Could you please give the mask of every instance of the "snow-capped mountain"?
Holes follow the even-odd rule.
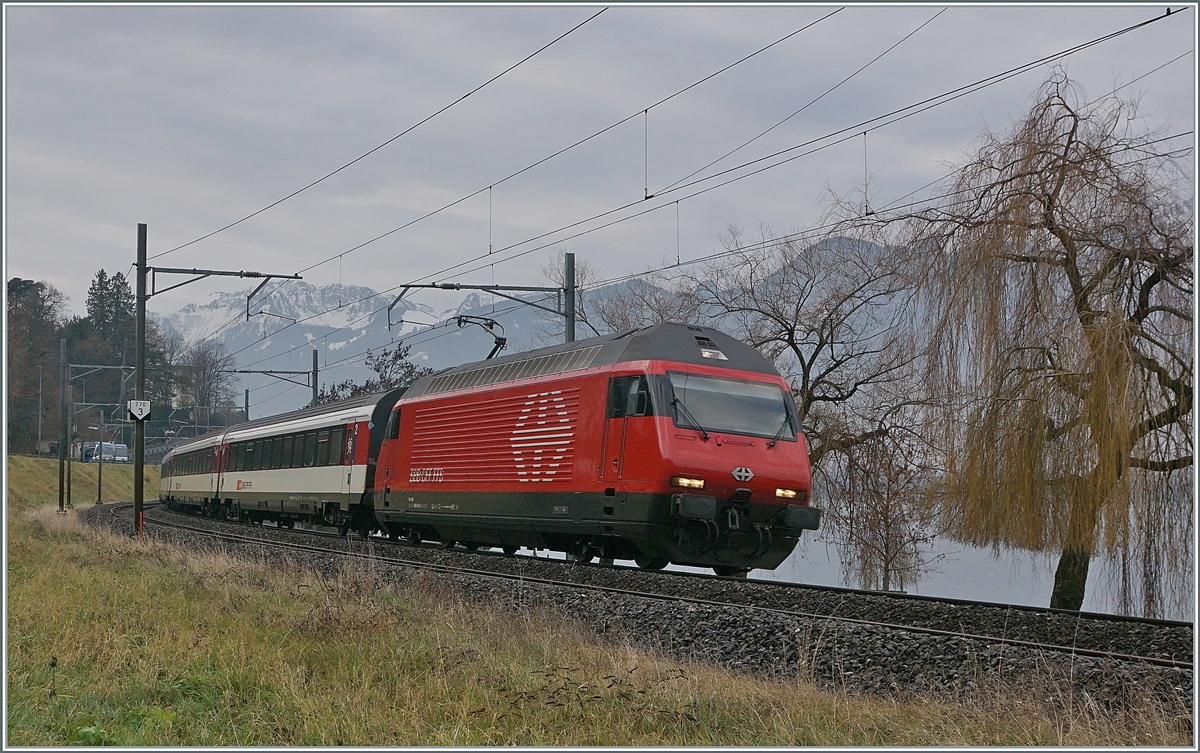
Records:
[[[170,313],[147,313],[158,326],[181,333],[188,345],[212,337],[224,343],[235,358],[239,369],[310,372],[314,349],[318,354],[318,382],[328,384],[350,378],[360,382],[372,374],[363,361],[365,354],[402,343],[410,347],[410,359],[421,365],[438,369],[483,359],[495,344],[492,338],[479,327],[468,324],[458,328],[456,317],[466,315],[490,318],[498,322],[508,340],[507,352],[531,349],[560,341],[561,324],[551,321],[552,315],[477,291],[467,294],[458,305],[442,311],[404,297],[391,309],[390,322],[387,307],[396,297],[361,286],[333,284],[319,287],[300,281],[270,284],[252,299],[247,320],[247,297],[254,289],[214,294],[206,304],[191,304]],[[311,397],[310,389],[263,374],[241,375],[242,389],[250,388],[251,417],[274,414],[304,406]],[[308,381],[304,375],[279,375],[300,382]]]

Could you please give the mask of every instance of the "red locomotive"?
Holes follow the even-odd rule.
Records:
[[[790,390],[767,359],[752,348],[714,329],[669,323],[461,366],[417,380],[399,399],[387,424],[374,477],[374,513],[379,525],[392,536],[514,551],[519,546],[569,552],[584,562],[596,556],[634,560],[642,567],[655,570],[671,563],[712,567],[719,575],[777,566],[793,549],[802,531],[817,529],[820,511],[809,506],[811,479],[807,448]]]

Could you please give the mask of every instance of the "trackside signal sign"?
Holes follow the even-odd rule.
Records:
[[[151,414],[151,402],[148,400],[130,400],[128,403],[128,412],[132,418],[139,421],[144,420]]]

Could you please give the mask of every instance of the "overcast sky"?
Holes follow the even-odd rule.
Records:
[[[492,282],[490,268],[455,277],[439,271],[488,251],[490,233],[497,284],[546,284],[537,269],[559,251],[573,251],[604,279],[639,271],[660,259],[691,258],[713,251],[725,226],[766,224],[781,232],[807,228],[819,218],[829,190],[861,200],[864,170],[863,136],[690,199],[696,188],[668,193],[607,219],[662,205],[656,212],[513,259],[514,254],[561,239],[566,233],[506,248],[639,199],[688,175],[799,109],[932,18],[923,29],[799,115],[708,171],[736,166],[1163,14],[1166,5],[850,7],[641,116],[646,107],[840,7],[612,7],[546,50],[408,134],[305,192],[231,229],[151,262],[158,265],[292,273],[339,254],[496,181],[636,112],[639,117],[490,191],[477,197],[303,274],[313,284],[341,282],[385,290],[417,279]],[[266,206],[405,130],[593,15],[603,6],[521,7],[85,7],[5,5],[5,277],[45,279],[69,296],[71,310],[80,314],[95,270],[128,271],[135,259],[136,223],[148,223],[151,256],[183,244]],[[1044,67],[868,134],[865,142],[871,204],[879,207],[926,184],[966,156],[985,129],[1006,130],[1048,73]],[[1139,94],[1147,128],[1174,135],[1194,128],[1196,15],[1191,8],[1065,59],[1061,64],[1089,96],[1099,96],[1183,55],[1122,92]],[[162,312],[247,286],[246,281],[210,279],[155,298],[149,308]]]

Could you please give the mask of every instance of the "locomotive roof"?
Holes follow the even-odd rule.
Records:
[[[438,372],[415,381],[404,396],[408,398],[535,376],[547,375],[632,361],[658,360],[700,364],[773,375],[779,375],[772,363],[754,348],[714,328],[675,323],[662,323],[650,327],[633,329],[621,332],[465,364]],[[725,357],[712,357],[713,349]]]

